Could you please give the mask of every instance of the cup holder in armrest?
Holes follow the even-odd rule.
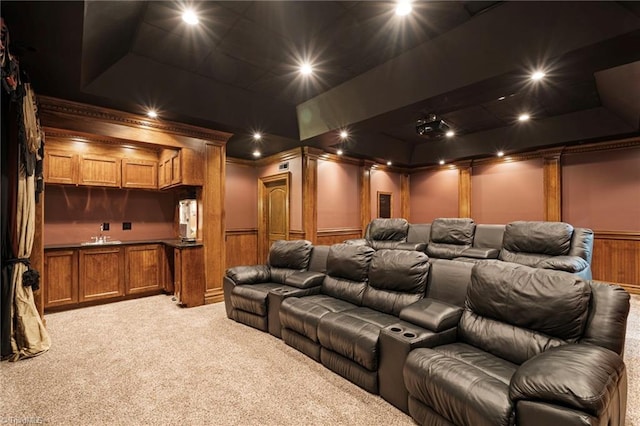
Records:
[[[410,332],[406,332],[402,334],[404,335],[403,336],[407,337],[408,338],[415,338],[417,335],[414,333]]]
[[[404,331],[401,328],[397,327],[391,327],[390,330],[394,332],[399,332]]]

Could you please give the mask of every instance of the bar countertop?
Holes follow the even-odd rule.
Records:
[[[149,244],[163,244],[170,247],[177,248],[201,247],[203,245],[202,241],[188,242],[177,239],[154,239],[150,240],[135,240],[116,242],[108,242],[100,244],[89,244],[81,242],[74,243],[52,244],[44,244],[44,250],[61,249],[88,248],[93,248],[117,246]]]

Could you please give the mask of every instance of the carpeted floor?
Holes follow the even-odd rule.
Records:
[[[414,425],[410,418],[377,396],[368,393],[270,335],[226,319],[223,303],[184,310],[175,305],[167,295],[146,298],[46,315],[53,344],[51,351],[39,357],[15,363],[0,363],[0,423],[43,423],[54,425],[355,425],[361,424]],[[640,297],[634,295],[629,320],[625,358],[628,367],[629,383],[627,425],[640,425],[640,411],[633,403],[640,398]]]

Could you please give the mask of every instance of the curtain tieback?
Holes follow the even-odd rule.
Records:
[[[22,279],[23,285],[32,287],[33,292],[39,290],[40,280],[40,275],[38,271],[34,269],[31,269],[30,258],[13,258],[5,261],[6,264],[12,264],[21,263],[27,266],[27,271],[23,272]]]

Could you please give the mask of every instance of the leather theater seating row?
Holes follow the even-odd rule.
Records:
[[[469,261],[496,259],[538,268],[560,270],[576,274],[585,279],[592,279],[591,262],[594,235],[591,229],[574,227],[568,223],[539,221],[516,221],[505,225],[495,224],[477,224],[471,218],[437,218],[432,223],[412,224],[401,218],[375,219],[367,226],[364,238],[344,241],[350,244],[367,245],[376,249],[398,249],[424,251],[431,259],[453,259]]]
[[[470,262],[455,260],[432,260],[422,251],[379,249],[360,244],[339,244],[331,246],[314,246],[306,240],[278,241],[271,246],[268,264],[229,268],[224,279],[225,308],[229,318],[281,337],[283,341],[368,391],[379,395],[423,425],[624,425],[627,387],[625,364],[622,359],[630,297],[621,287],[587,280],[573,274],[497,260]]]

